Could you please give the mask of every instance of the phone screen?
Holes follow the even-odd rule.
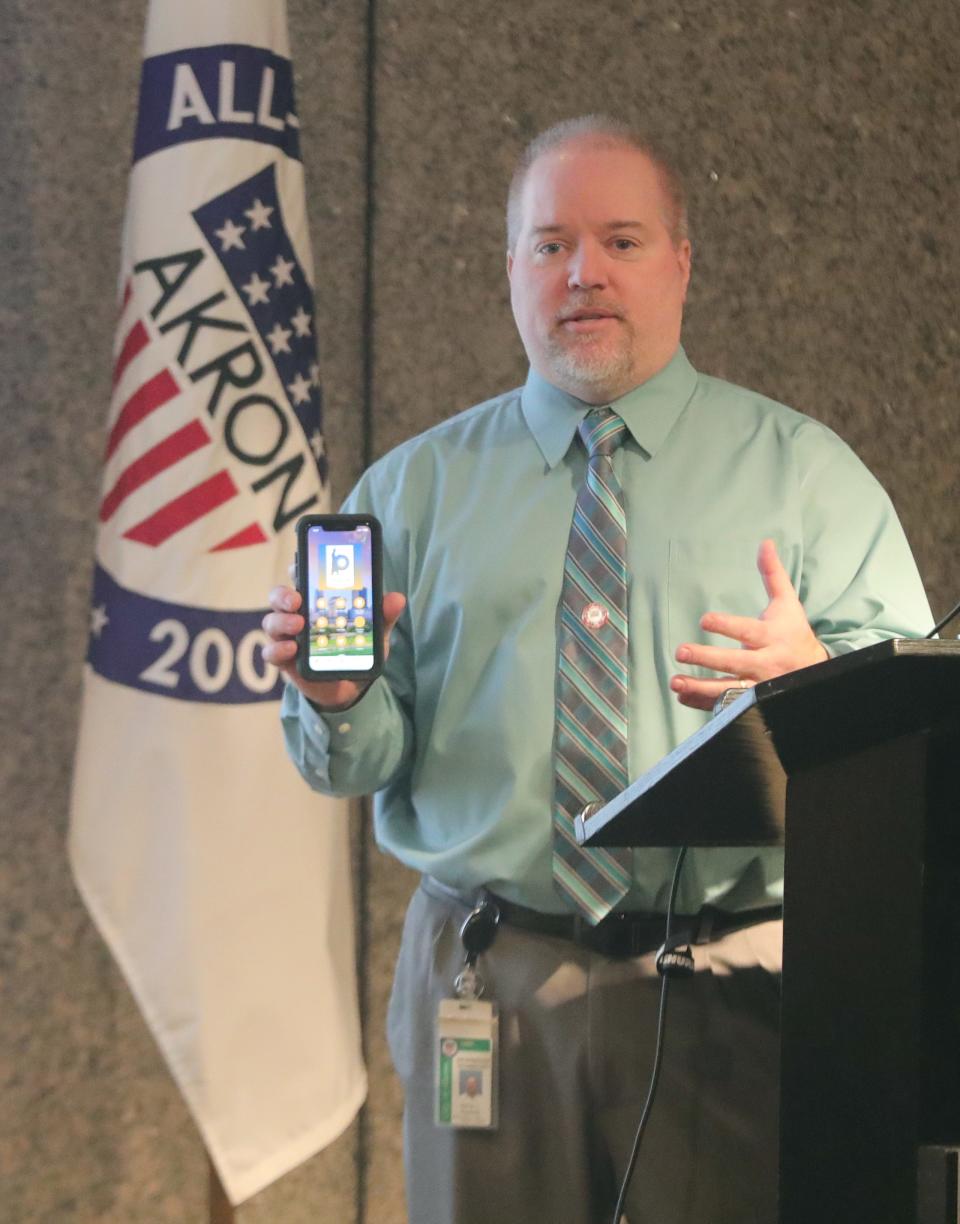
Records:
[[[373,590],[373,570],[371,528],[365,524],[346,530],[330,530],[313,523],[307,531],[307,582],[306,593],[309,605],[307,662],[310,671],[316,673],[372,670],[375,661],[373,601],[378,595]]]

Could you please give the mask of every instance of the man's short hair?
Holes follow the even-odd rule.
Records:
[[[507,233],[508,249],[513,252],[520,228],[521,198],[528,171],[535,161],[545,153],[574,140],[583,140],[598,147],[627,147],[643,154],[652,162],[659,178],[667,208],[664,219],[675,247],[688,237],[686,193],[682,179],[674,164],[652,140],[621,120],[601,113],[595,113],[558,122],[537,135],[524,149],[517,163],[509,188],[507,206]]]

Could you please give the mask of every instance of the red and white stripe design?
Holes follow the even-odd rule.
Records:
[[[204,551],[214,552],[265,543],[268,537],[255,519],[237,528],[237,507],[228,505],[241,494],[228,469],[210,464],[211,436],[196,410],[195,391],[182,387],[151,332],[149,321],[141,316],[129,283],[125,289],[118,326],[109,435],[106,447],[104,493],[99,512],[101,524],[117,519],[123,538],[155,549],[187,529],[203,530]]]

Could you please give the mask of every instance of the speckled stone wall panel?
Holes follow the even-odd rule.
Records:
[[[599,109],[625,115],[670,147],[689,181],[695,253],[685,344],[700,368],[769,393],[825,421],[851,442],[889,489],[903,517],[937,608],[945,605],[958,581],[946,562],[957,553],[957,517],[950,498],[960,456],[953,388],[960,350],[955,228],[949,218],[960,183],[960,131],[954,62],[960,40],[960,8],[948,0],[922,0],[910,6],[879,0],[837,5],[816,0],[629,2],[503,5],[487,0],[466,7],[444,0],[415,7],[381,0],[378,111],[376,310],[376,445],[379,452],[440,418],[521,380],[525,366],[510,320],[503,269],[502,202],[513,156],[532,134],[559,118]]]
[[[3,1084],[0,1088],[5,1219],[96,1221],[149,1217],[172,1222],[199,1211],[205,1185],[203,1155],[188,1118],[120,979],[73,892],[63,847],[81,659],[83,655],[94,517],[108,386],[117,252],[127,161],[135,95],[142,13],[107,4],[101,14],[109,39],[77,9],[20,6],[3,23],[13,71],[3,76],[12,105],[4,108],[5,240],[2,316],[4,382],[10,396],[0,420],[5,588],[2,698],[4,817],[0,902],[3,908]]]
[[[367,130],[365,93],[367,32],[365,7],[352,0],[288,0],[290,35],[301,124],[301,138],[315,270],[315,294],[323,392],[325,439],[329,456],[332,502],[337,506],[363,470],[364,296]]]
[[[365,1224],[403,1224],[406,1220],[402,1158],[402,1119],[403,1093],[390,1058],[386,1037],[386,1016],[405,910],[420,877],[371,846],[367,869],[368,931],[369,939],[365,970],[365,1028],[369,1082],[364,1161]]]
[[[29,1221],[193,1224],[207,1219],[207,1167],[201,1141],[131,997],[75,894],[66,861],[64,842],[110,375],[120,234],[127,185],[146,5],[107,1],[92,8],[59,0],[43,5],[6,1],[0,23],[3,276],[0,280],[0,328],[4,393],[0,442],[4,599],[0,739],[4,834],[0,856],[0,1220]],[[361,467],[362,311],[365,126],[364,9],[343,0],[321,5],[291,0],[290,13],[318,284],[317,304],[334,495],[343,495]],[[338,1142],[237,1212],[240,1222],[348,1224],[357,1217],[356,1125]]]
[[[173,1222],[201,1200],[204,1160],[185,1111],[123,986],[73,892],[64,852],[66,809],[86,613],[94,511],[109,373],[116,245],[125,184],[126,158],[103,157],[104,149],[129,148],[139,35],[114,5],[106,8],[103,21],[116,24],[108,41],[77,10],[41,11],[22,5],[3,23],[13,72],[3,75],[11,105],[4,108],[4,283],[1,288],[5,386],[11,395],[0,421],[2,540],[5,575],[5,632],[2,641],[2,764],[5,833],[2,861],[4,987],[0,1149],[4,1163],[4,1211],[10,1220],[119,1220],[139,1214]],[[93,87],[109,80],[108,93]]]

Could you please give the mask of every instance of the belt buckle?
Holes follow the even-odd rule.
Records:
[[[614,911],[608,914],[595,929],[596,935],[594,943],[596,950],[612,959],[621,959],[635,955],[634,947],[635,941],[634,925],[628,913]]]
[[[635,958],[646,955],[656,949],[657,943],[652,941],[651,917],[621,911],[610,916],[614,921],[608,929],[610,938],[608,955],[617,958]]]
[[[607,937],[612,929],[609,925],[612,915],[608,915],[597,924],[590,923],[582,913],[573,913],[573,920],[571,938],[575,945],[603,955],[612,955],[611,949],[608,943]]]
[[[599,924],[591,925],[582,914],[573,914],[572,939],[577,944],[612,959],[622,959],[644,955],[651,950],[648,929],[642,920],[627,912],[615,911],[605,916]]]
[[[646,954],[650,951],[649,944],[649,925],[645,920],[629,915],[624,915],[624,955],[635,958]]]

